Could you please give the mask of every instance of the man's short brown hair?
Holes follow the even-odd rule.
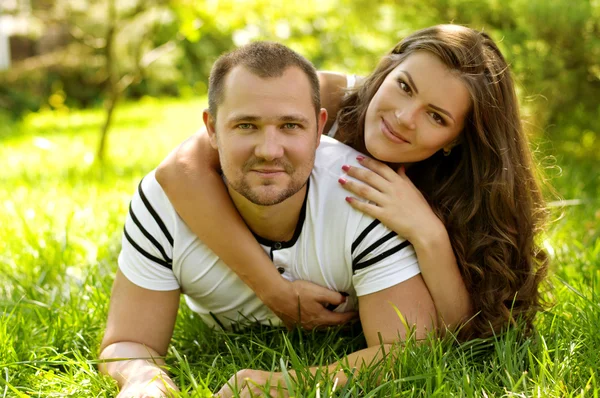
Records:
[[[282,44],[262,41],[249,44],[238,48],[218,58],[211,70],[209,81],[209,113],[216,118],[218,105],[222,103],[224,98],[224,84],[226,76],[235,66],[242,65],[254,74],[262,78],[272,78],[282,76],[286,69],[290,67],[298,67],[305,73],[311,85],[312,91],[312,99],[316,115],[318,115],[321,107],[319,83],[316,71],[312,63],[302,56]]]

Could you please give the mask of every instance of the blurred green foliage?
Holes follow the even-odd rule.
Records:
[[[122,76],[138,68],[141,59],[152,55],[153,49],[170,42],[176,43],[175,49],[164,54],[143,71],[141,80],[128,88],[127,95],[134,98],[149,95],[193,96],[205,94],[207,77],[213,62],[222,52],[253,40],[265,39],[283,42],[309,58],[319,69],[368,74],[382,55],[403,37],[415,30],[439,23],[456,23],[487,31],[499,44],[511,66],[518,83],[523,111],[532,132],[550,139],[575,143],[573,150],[583,156],[598,156],[600,101],[600,0],[406,0],[402,2],[357,0],[288,0],[279,7],[266,0],[205,0],[135,0],[117,1],[116,22],[108,18],[108,0],[32,1],[32,17],[45,26],[63,26],[68,39],[54,61],[40,62],[37,67],[24,68],[25,61],[0,75],[0,105],[15,116],[40,108],[85,107],[101,103],[107,82],[103,37],[112,25],[117,31],[117,45],[113,50]]]

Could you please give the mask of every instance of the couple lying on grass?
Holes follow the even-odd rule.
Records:
[[[143,179],[130,205],[101,353],[101,370],[117,380],[121,397],[148,397],[168,395],[176,386],[162,367],[172,334],[182,293],[188,305],[209,325],[228,329],[234,323],[300,324],[305,328],[340,324],[359,316],[368,347],[325,367],[312,367],[311,372],[323,371],[341,386],[348,381],[348,369],[355,371],[390,354],[389,348],[413,330],[419,340],[430,332],[453,330],[462,339],[489,335],[520,319],[529,326],[539,306],[538,287],[547,269],[547,256],[535,241],[546,215],[527,140],[522,128],[513,80],[501,52],[487,34],[457,25],[441,25],[415,32],[384,56],[372,74],[364,78],[316,72],[310,62],[282,45],[262,42],[249,44],[219,58],[212,68],[209,84],[209,108],[202,113],[206,130],[189,139]],[[283,374],[243,369],[219,390],[219,396],[250,396],[265,390],[286,396]]]

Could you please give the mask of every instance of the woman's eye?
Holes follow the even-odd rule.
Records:
[[[431,116],[435,122],[443,126],[444,125],[446,124],[444,119],[437,113],[433,112],[430,112]]]
[[[398,80],[399,87],[402,88],[400,89],[409,94],[413,93],[409,85],[404,82],[403,80],[399,79]]]

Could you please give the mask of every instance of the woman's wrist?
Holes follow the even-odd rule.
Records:
[[[421,228],[415,236],[408,239],[416,250],[431,250],[436,248],[441,243],[448,242],[449,240],[448,234],[446,229],[442,222],[438,219],[424,228]]]
[[[272,309],[276,310],[279,306],[279,304],[289,302],[297,296],[291,282],[278,275],[276,280],[267,280],[263,285],[259,291],[255,291],[260,300]]]

